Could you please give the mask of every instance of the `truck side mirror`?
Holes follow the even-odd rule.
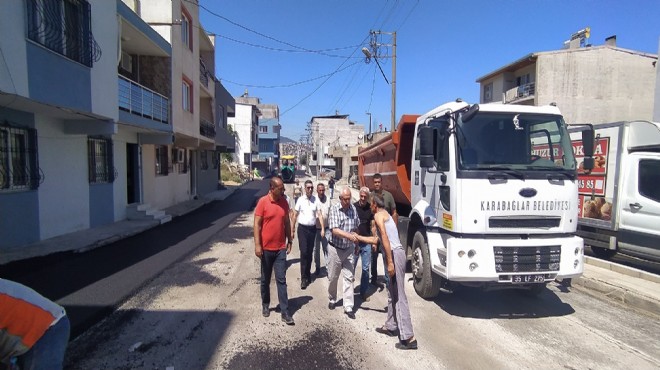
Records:
[[[589,125],[588,129],[582,131],[582,136],[584,156],[587,157],[592,157],[594,153],[594,131],[593,126]]]
[[[429,168],[434,166],[434,150],[433,146],[434,140],[434,128],[427,126],[422,126],[419,128],[420,152],[420,168]]]

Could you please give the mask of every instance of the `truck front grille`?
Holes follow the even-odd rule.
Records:
[[[561,217],[549,216],[551,217],[508,217],[494,216],[489,218],[489,228],[545,228],[547,229],[560,226]]]
[[[494,255],[496,272],[500,273],[517,272],[541,272],[558,271],[561,259],[561,248],[558,244],[551,246],[527,247],[494,247]]]

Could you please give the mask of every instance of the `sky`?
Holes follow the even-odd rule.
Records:
[[[281,135],[297,141],[307,134],[307,123],[315,116],[348,114],[351,121],[363,125],[368,133],[371,112],[372,130],[390,129],[393,63],[392,33],[396,31],[396,122],[404,114],[422,114],[446,102],[460,98],[472,104],[479,101],[479,78],[530,53],[561,49],[572,34],[586,27],[591,29],[589,44],[602,45],[607,37],[616,35],[618,47],[658,55],[660,36],[660,0],[408,0],[199,0],[201,25],[207,32],[216,35],[216,75],[233,97],[240,96],[247,90],[249,96],[259,97],[262,104],[278,104],[280,111]],[[367,60],[361,49],[366,47],[372,50],[371,41],[378,43],[378,58]],[[373,40],[370,31],[381,31],[380,35]]]

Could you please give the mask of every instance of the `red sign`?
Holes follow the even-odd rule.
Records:
[[[581,194],[590,195],[594,195],[605,196],[605,176],[599,175],[579,175],[578,180],[578,192]]]

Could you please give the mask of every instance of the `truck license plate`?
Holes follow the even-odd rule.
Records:
[[[541,283],[545,282],[545,278],[544,275],[515,275],[513,276],[512,277],[512,283],[516,284],[537,283]]]

